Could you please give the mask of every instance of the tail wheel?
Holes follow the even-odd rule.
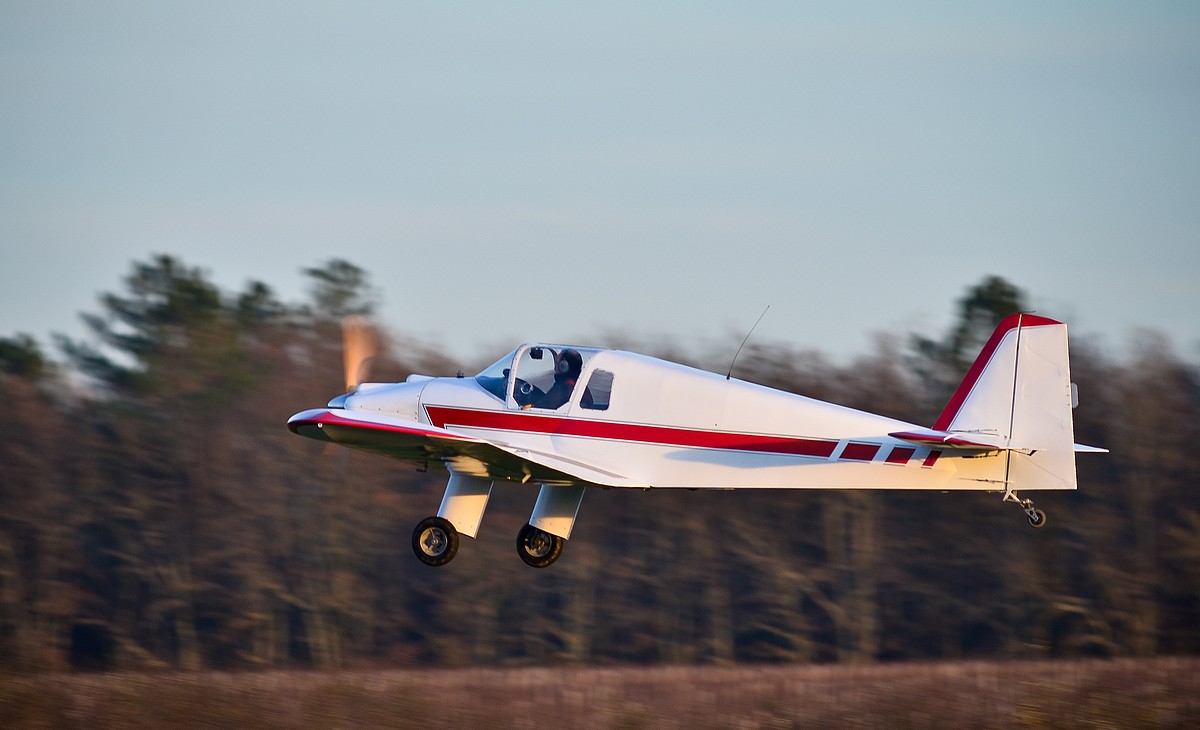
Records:
[[[1035,507],[1032,499],[1021,499],[1013,489],[1006,489],[1003,498],[1003,502],[1015,502],[1023,509],[1031,526],[1035,528],[1041,528],[1045,526],[1047,521],[1046,513],[1042,510]]]
[[[526,524],[519,532],[517,538],[517,551],[524,563],[532,567],[541,568],[549,566],[561,556],[565,541],[560,537]]]
[[[451,523],[442,517],[432,516],[421,521],[414,530],[412,538],[413,550],[420,561],[431,566],[444,566],[455,557],[459,543],[459,535]]]

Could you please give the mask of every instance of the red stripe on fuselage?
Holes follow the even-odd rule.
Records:
[[[837,441],[727,432],[706,431],[681,428],[601,421],[517,412],[496,412],[436,406],[425,406],[431,424],[443,428],[460,427],[572,436],[663,445],[782,454],[829,458],[837,446]]]
[[[840,459],[862,461],[872,461],[880,448],[880,444],[861,443],[849,442],[840,456]]]

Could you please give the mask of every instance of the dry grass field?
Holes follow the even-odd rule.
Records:
[[[1164,658],[1141,660],[971,662],[827,666],[646,667],[340,671],[336,672],[272,671],[237,673],[60,674],[23,677],[0,676],[0,728],[240,728],[263,727],[294,728],[452,727],[711,728],[874,727],[899,728],[1086,728],[1200,727],[1200,658]]]

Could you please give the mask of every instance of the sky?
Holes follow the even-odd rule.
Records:
[[[340,256],[369,271],[382,301],[377,318],[386,328],[466,356],[496,355],[525,340],[588,343],[610,338],[733,349],[766,306],[771,308],[753,337],[847,357],[867,352],[876,333],[942,335],[954,321],[956,300],[987,275],[1000,275],[1025,290],[1032,308],[1118,350],[1142,327],[1161,330],[1192,360],[1200,350],[1200,3],[1156,1],[794,3],[628,2],[73,2],[0,0],[0,337],[31,333],[52,353],[51,332],[84,337],[80,313],[99,312],[98,294],[120,290],[134,263],[164,252],[202,269],[229,292],[263,280],[288,302],[306,298],[304,270]]]

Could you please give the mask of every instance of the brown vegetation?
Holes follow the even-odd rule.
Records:
[[[208,727],[347,728],[397,727],[764,728],[816,727],[909,728],[1192,728],[1200,725],[1200,659],[974,662],[834,666],[642,667],[551,669],[382,670],[326,672],[268,671],[244,673],[72,674],[0,681],[0,726],[26,729]]]
[[[313,271],[312,303],[282,304],[260,283],[236,294],[221,293],[203,274],[166,257],[135,266],[121,293],[106,295],[92,322],[95,342],[64,342],[70,363],[56,367],[26,338],[0,339],[0,391],[9,417],[0,422],[0,672],[26,673],[69,669],[160,670],[769,662],[791,663],[980,658],[1120,657],[1200,654],[1200,511],[1195,494],[1200,467],[1191,447],[1200,440],[1200,375],[1150,336],[1131,362],[1117,361],[1077,336],[1073,343],[1073,372],[1084,401],[1076,413],[1077,440],[1113,448],[1113,454],[1080,458],[1080,491],[1039,497],[1052,522],[1045,530],[1029,530],[1020,511],[991,494],[823,492],[688,493],[590,492],[564,558],[546,572],[527,569],[514,554],[513,537],[528,516],[535,492],[518,484],[497,487],[478,541],[467,541],[452,566],[425,568],[409,552],[409,531],[437,507],[446,476],[379,457],[333,450],[288,433],[283,422],[298,409],[322,404],[341,387],[339,319],[371,308],[363,272],[341,261]],[[738,377],[930,424],[994,321],[1021,305],[1019,292],[1001,280],[987,280],[964,299],[960,325],[943,340],[881,341],[875,351],[842,368],[813,352],[751,344],[738,362]],[[395,343],[372,377],[399,380],[410,372],[448,374],[485,364],[456,362],[412,343]],[[92,379],[83,396],[65,386],[67,367]]]

